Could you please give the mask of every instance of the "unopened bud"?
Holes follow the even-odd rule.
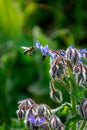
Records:
[[[38,110],[37,114],[40,115],[44,115],[48,117],[50,116],[51,112],[51,110],[49,106],[45,104],[40,104],[42,105],[38,105],[37,112]]]
[[[19,106],[18,107],[19,109],[26,110],[30,108],[34,103],[35,105],[35,103],[32,99],[28,98],[29,99],[25,99],[18,102]]]
[[[58,63],[58,65],[57,76],[58,78],[62,78],[65,73],[66,69],[66,68],[65,64],[61,63]]]
[[[54,79],[57,73],[57,66],[55,64],[52,68],[52,76]]]
[[[50,96],[52,99],[53,100],[58,103],[62,102],[62,95],[61,91],[57,90],[59,89],[54,88],[52,81],[50,84]]]
[[[80,74],[76,74],[76,82],[78,85],[82,85],[84,83],[86,76],[85,78],[85,73],[78,73]]]
[[[23,119],[24,115],[24,111],[21,109],[22,110],[17,110],[17,112],[16,112],[19,120]]]
[[[27,129],[30,129],[31,125],[30,126],[30,121],[29,120],[25,120],[24,122]]]
[[[64,126],[65,127],[61,121],[57,116],[53,115],[50,117],[50,122],[49,120],[51,128],[54,130],[64,130]]]
[[[73,65],[77,65],[79,61],[80,57],[80,55],[78,51],[79,50],[74,49],[74,53],[71,60],[71,64]]]
[[[66,58],[70,60],[72,59],[74,52],[74,51],[73,47],[69,47],[66,51]]]
[[[69,60],[72,65],[74,65],[78,64],[80,57],[79,51],[73,48],[74,47],[69,47],[66,51],[66,58]]]
[[[81,114],[83,118],[87,118],[87,98],[85,98],[81,101],[80,106],[80,114]]]

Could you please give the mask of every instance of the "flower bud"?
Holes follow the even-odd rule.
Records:
[[[78,85],[82,85],[84,83],[85,79],[85,74],[83,73],[78,73],[80,74],[76,74],[76,82]]]
[[[73,56],[71,60],[71,64],[73,65],[77,65],[80,59],[80,55],[78,51],[79,50],[74,49],[74,52]]]
[[[59,90],[54,88],[53,83],[51,81],[50,88],[50,96],[52,99],[53,100],[58,103],[62,102],[62,94],[60,90],[59,92]]]
[[[80,114],[81,114],[83,118],[87,118],[87,98],[85,98],[81,101],[80,106]]]
[[[68,49],[67,47],[66,54],[66,58],[69,60],[71,60],[73,56],[74,52],[74,51],[73,47],[69,47]]]
[[[27,129],[30,129],[31,128],[30,121],[26,119],[24,122]]]
[[[35,103],[32,99],[28,98],[29,99],[25,99],[18,102],[19,106],[18,107],[19,109],[26,110],[30,108],[34,103],[35,105]]]
[[[66,51],[66,58],[69,60],[72,65],[74,65],[78,64],[80,57],[79,51],[73,48],[74,47],[69,47]]]
[[[16,112],[19,120],[23,119],[24,115],[24,112],[21,108],[20,110],[16,110],[18,111]]]
[[[65,127],[62,123],[61,121],[57,116],[53,115],[50,117],[50,122],[49,120],[50,125],[53,130],[64,130],[64,126]]]
[[[44,115],[48,117],[51,115],[51,110],[49,106],[45,104],[40,104],[42,105],[38,105],[37,112],[38,110],[37,114],[40,115]]]
[[[57,76],[58,78],[62,78],[65,73],[66,69],[66,68],[65,64],[61,63],[58,63],[58,65]]]
[[[57,69],[58,70],[56,65],[55,65],[53,66],[52,67],[52,76],[54,79],[57,73]]]

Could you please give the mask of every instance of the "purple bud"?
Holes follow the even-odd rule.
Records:
[[[84,67],[82,63],[79,63],[79,66],[77,67],[79,70],[78,74],[77,72],[75,76],[76,80],[76,83],[80,85],[83,85],[85,83],[86,79],[86,73]]]
[[[68,49],[67,47],[66,54],[66,58],[69,60],[71,60],[72,56],[73,56],[74,50],[73,48],[69,47]]]
[[[24,111],[22,110],[17,110],[17,112],[16,112],[19,120],[22,120],[24,117]]]
[[[54,79],[56,75],[58,70],[56,65],[55,64],[52,68],[52,76]]]
[[[70,62],[72,66],[78,64],[78,63],[80,59],[80,55],[79,51],[73,48],[69,47],[66,51],[66,57]]]
[[[50,122],[49,120],[51,128],[54,130],[64,130],[65,126],[63,125],[61,121],[57,116],[53,115],[50,117]]]
[[[81,114],[83,118],[87,118],[87,98],[85,98],[81,101],[80,106],[80,114]]]

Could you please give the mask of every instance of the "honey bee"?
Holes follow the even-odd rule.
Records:
[[[23,47],[20,47],[24,49],[24,55],[29,54],[31,57],[33,52],[34,52],[35,48],[34,46],[28,47],[21,46]]]

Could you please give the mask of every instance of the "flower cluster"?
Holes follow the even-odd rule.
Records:
[[[20,120],[24,120],[25,124],[27,128],[27,129],[38,130],[40,129],[45,130],[64,130],[64,126],[65,127],[59,118],[55,115],[53,115],[51,110],[50,107],[45,104],[37,104],[31,99],[29,98],[18,102],[19,104],[18,109],[16,113],[17,113],[19,121]]]
[[[39,44],[41,43],[37,42],[36,43],[36,48],[37,48],[44,54],[42,55],[48,56],[46,55],[50,56],[50,71],[49,71],[52,78],[58,80],[56,79],[60,79],[67,75],[68,77],[69,75],[69,71],[70,69],[75,76],[76,83],[79,85],[83,85],[86,86],[87,84],[87,67],[82,63],[82,59],[85,58],[86,61],[87,59],[87,50],[85,49],[78,50],[75,48],[71,46],[69,48],[68,47],[66,51],[64,50],[53,50],[48,48],[48,45],[44,46],[44,47]]]
[[[61,103],[63,99],[62,96],[62,92],[53,86],[56,80],[58,83],[63,85],[66,89],[70,96],[71,103],[65,103],[60,106],[57,108],[52,110],[48,105],[44,104],[37,104],[36,102],[29,98],[18,102],[19,106],[18,107],[17,113],[19,121],[20,120],[24,120],[26,128],[30,130],[68,130],[70,126],[71,127],[73,127],[69,129],[75,130],[80,128],[80,130],[83,130],[83,128],[86,128],[85,119],[87,119],[87,98],[84,98],[83,89],[84,89],[85,91],[86,87],[81,87],[82,86],[87,86],[87,68],[83,61],[87,60],[87,49],[83,49],[79,50],[75,48],[72,46],[69,47],[65,50],[54,50],[49,48],[48,45],[43,46],[39,43],[41,42],[36,42],[36,46],[32,47],[22,47],[24,50],[24,54],[28,54],[27,53],[31,56],[33,52],[33,51],[37,50],[35,48],[39,49],[42,52],[43,60],[48,56],[50,57],[50,70],[49,72],[52,79],[50,82],[50,95],[51,99],[57,103]],[[65,114],[66,116],[67,117],[71,115],[71,117],[70,121],[72,125],[72,126],[68,124],[70,123],[66,121],[66,128],[64,124],[63,124],[58,116],[56,116],[56,112],[58,112],[57,115],[59,114],[60,115]],[[78,117],[77,109],[78,107],[79,105],[79,110],[81,116]],[[80,100],[80,105],[77,104]],[[76,122],[72,123],[72,121],[74,121]],[[79,119],[80,121],[80,126],[79,123]],[[80,87],[76,87],[79,85]],[[77,122],[75,120],[76,117]],[[69,112],[68,114],[66,113]]]

